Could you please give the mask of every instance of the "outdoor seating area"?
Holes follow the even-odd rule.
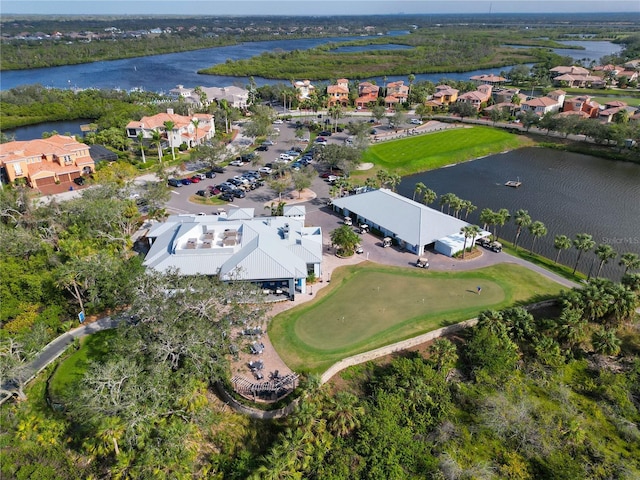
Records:
[[[252,354],[261,354],[264,350],[264,344],[262,343],[257,342],[253,342],[250,347],[250,350]]]
[[[294,391],[298,384],[298,374],[292,373],[284,376],[280,376],[277,370],[269,375],[269,380],[262,382],[254,382],[238,376],[234,376],[231,380],[235,391],[242,395],[255,401],[256,399],[275,401]]]

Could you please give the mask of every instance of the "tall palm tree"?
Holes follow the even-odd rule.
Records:
[[[137,140],[138,139],[141,151],[142,162],[145,163],[146,163],[143,140],[144,140],[144,133],[141,131],[140,131],[137,136]]]
[[[624,274],[625,276],[629,270],[633,270],[640,269],[640,258],[637,253],[627,252],[622,254],[619,263],[618,261],[619,266],[625,267]]]
[[[454,195],[451,203],[449,204],[453,207],[454,213],[454,217],[459,219],[459,215],[460,211],[464,208],[464,200]]]
[[[565,235],[556,235],[554,241],[554,246],[557,250],[556,258],[555,259],[555,263],[557,264],[562,250],[566,250],[570,248],[572,244],[571,239]]]
[[[496,218],[495,225],[500,227],[498,231],[494,231],[494,235],[496,238],[501,237],[502,229],[507,222],[511,219],[511,215],[508,209],[504,208],[500,208],[496,213]]]
[[[458,358],[456,346],[449,340],[445,338],[437,338],[429,349],[429,361],[434,364],[437,371],[441,371],[445,369],[448,369],[454,366]]]
[[[409,86],[408,93],[408,101],[410,104],[411,100],[411,91],[413,83],[415,80],[415,75],[413,74],[409,74],[408,77]]]
[[[477,237],[481,232],[481,230],[479,226],[475,225],[469,225],[468,227],[469,231],[471,234],[471,246],[473,246]]]
[[[477,206],[473,205],[473,203],[469,200],[463,200],[463,208],[465,211],[465,220],[467,219],[469,214],[476,210],[477,210]]]
[[[340,392],[334,396],[330,402],[329,408],[326,412],[327,420],[327,427],[330,432],[335,435],[341,437],[347,436],[354,430],[358,428],[365,412],[363,406],[359,405],[359,398],[348,392]]]
[[[489,226],[494,224],[494,221],[496,217],[496,212],[495,212],[489,208],[484,208],[480,213],[479,221],[483,224],[483,229],[486,230]]]
[[[465,257],[466,247],[467,243],[467,239],[472,237],[473,235],[470,224],[461,228],[460,232],[464,237],[464,241],[462,255],[462,259],[466,258]]]
[[[581,257],[583,253],[590,250],[595,246],[595,242],[592,240],[592,236],[588,234],[584,233],[579,233],[573,241],[573,246],[578,250],[578,254],[576,260],[573,271],[573,275],[575,273]]]
[[[152,130],[152,143],[156,145],[157,147],[158,156],[160,163],[162,160],[162,136],[161,132],[157,129]]]
[[[173,160],[175,161],[175,153],[173,137],[173,131],[175,127],[175,122],[168,120],[163,123],[163,124],[169,143],[171,149],[172,155]]]
[[[194,129],[193,140],[193,144],[192,146],[196,144],[197,140],[197,134],[200,122],[201,121],[197,118],[193,118],[191,121],[192,126],[193,124]]]
[[[419,182],[415,184],[412,200],[413,199],[415,202],[416,195],[420,196],[426,189],[427,188],[425,184],[421,182]]]
[[[548,231],[546,227],[543,223],[539,221],[535,221],[528,226],[529,231],[532,236],[532,242],[531,251],[534,252],[535,243],[537,239],[541,237],[547,235]]]
[[[514,245],[517,252],[518,246],[518,240],[523,228],[528,227],[531,223],[531,218],[526,209],[518,209],[515,214],[514,221],[517,227],[517,228],[514,240]]]
[[[428,205],[432,203],[436,200],[437,196],[436,192],[428,188],[427,187],[423,193],[423,195],[422,200],[425,205]]]
[[[608,244],[599,244],[595,249],[595,253],[597,257],[598,257],[600,261],[596,276],[599,277],[604,264],[608,263],[608,261],[616,257],[618,253]]]

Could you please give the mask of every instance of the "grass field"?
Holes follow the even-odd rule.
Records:
[[[555,295],[561,290],[561,286],[521,266],[509,264],[502,264],[473,271],[459,272],[437,272],[376,265],[368,263],[339,269],[333,272],[330,286],[322,290],[315,301],[283,313],[273,319],[269,328],[270,339],[283,360],[295,371],[321,372],[340,359],[421,334],[456,322],[475,317],[479,312],[491,308],[501,308],[518,303],[528,303]],[[478,296],[476,286],[482,286],[482,292]]]
[[[369,162],[379,167],[404,176],[453,164],[508,150],[516,149],[533,144],[530,140],[524,137],[498,129],[487,127],[470,127],[453,129],[376,144],[367,149],[363,155],[362,162]]]
[[[73,390],[72,385],[81,379],[81,377],[86,371],[88,364],[93,361],[98,361],[106,356],[110,353],[111,349],[108,342],[116,335],[116,330],[104,330],[88,336],[81,339],[81,348],[76,351],[60,364],[52,376],[50,382],[49,387],[51,395],[54,399],[59,398]]]

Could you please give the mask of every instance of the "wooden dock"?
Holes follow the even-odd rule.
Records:
[[[520,187],[522,184],[523,183],[518,180],[516,181],[510,180],[505,183],[505,186],[516,188]]]

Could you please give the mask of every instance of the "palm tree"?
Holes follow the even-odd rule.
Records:
[[[450,203],[450,206],[453,207],[454,212],[454,216],[455,218],[459,218],[459,213],[463,208],[463,204],[464,200],[461,199],[455,195],[454,194]]]
[[[554,246],[557,250],[557,254],[555,259],[555,263],[557,264],[562,250],[566,250],[570,248],[572,244],[571,239],[565,235],[556,235],[554,241]]]
[[[156,145],[157,146],[158,156],[160,163],[162,160],[162,136],[159,130],[155,128],[152,132],[152,143]]]
[[[504,208],[500,208],[496,214],[495,225],[500,227],[500,230],[494,231],[494,235],[496,239],[501,236],[501,231],[505,224],[511,219],[511,215],[508,209]]]
[[[461,234],[464,235],[464,241],[462,255],[462,259],[464,259],[466,250],[467,239],[472,237],[473,233],[469,224],[468,226],[462,227],[460,231]]]
[[[430,363],[434,364],[436,370],[440,372],[453,366],[454,366],[458,358],[456,346],[449,340],[445,338],[437,338],[429,349],[429,359]]]
[[[583,253],[590,250],[595,246],[595,242],[592,240],[592,236],[588,234],[584,233],[576,234],[576,239],[573,240],[573,246],[578,250],[578,254],[576,260],[573,271],[573,275],[576,272],[578,264]]]
[[[173,131],[175,127],[175,122],[168,120],[163,123],[169,143],[171,149],[172,155],[173,160],[175,161],[175,154],[173,138]]]
[[[531,218],[527,210],[520,209],[515,212],[515,218],[514,222],[517,224],[517,229],[514,240],[514,245],[517,251],[518,247],[517,243],[520,235],[524,227],[528,227],[531,223]]]
[[[338,392],[330,402],[329,410],[326,412],[327,420],[327,428],[332,434],[340,437],[344,437],[348,435],[359,426],[365,412],[363,406],[359,405],[359,398],[348,392]]]
[[[415,201],[416,195],[419,195],[423,193],[426,189],[427,188],[425,184],[421,182],[416,183],[416,184],[414,188],[413,197],[412,199]]]
[[[411,93],[412,85],[415,80],[415,75],[413,74],[409,74],[407,78],[408,78],[409,85],[408,94],[408,101],[410,104],[411,100]]]
[[[480,218],[479,216],[480,221],[483,225],[483,230],[487,230],[489,226],[494,224],[496,217],[496,212],[488,208],[484,208],[480,213]]]
[[[609,260],[614,258],[617,256],[617,252],[608,244],[601,244],[596,247],[595,252],[596,256],[598,257],[600,261],[596,276],[599,277],[604,264],[608,263]]]
[[[437,196],[436,192],[428,188],[423,192],[423,198],[422,198],[424,205],[428,205],[432,203],[436,200]]]
[[[481,232],[482,231],[479,226],[475,225],[469,225],[468,227],[471,234],[471,245],[473,246],[477,237]]]
[[[463,208],[465,211],[465,221],[468,217],[468,215],[477,209],[477,206],[473,205],[472,201],[467,200],[463,200]]]
[[[629,270],[634,270],[640,268],[640,259],[637,253],[628,252],[621,255],[620,261],[618,262],[619,266],[624,266],[625,270],[623,271],[625,276]]]
[[[546,227],[543,223],[539,221],[535,221],[530,225],[528,227],[529,231],[533,238],[532,241],[531,251],[534,252],[535,243],[537,239],[541,237],[547,235],[548,231]]]
[[[617,356],[620,352],[621,348],[621,340],[617,337],[615,329],[607,329],[603,326],[601,326],[593,332],[592,339],[592,344],[595,352],[607,355]]]
[[[144,132],[142,131],[140,131],[137,136],[138,141],[139,141],[141,152],[142,162],[145,163],[146,163],[143,140],[144,138]]]
[[[441,207],[441,212],[443,212],[444,206],[445,205],[449,204],[451,199],[453,195],[452,193],[447,193],[445,194],[440,196],[440,199],[439,203]]]
[[[197,118],[193,118],[191,121],[191,123],[194,127],[194,133],[193,137],[194,137],[193,141],[193,145],[195,145],[197,141],[197,133],[200,122],[201,121]]]

